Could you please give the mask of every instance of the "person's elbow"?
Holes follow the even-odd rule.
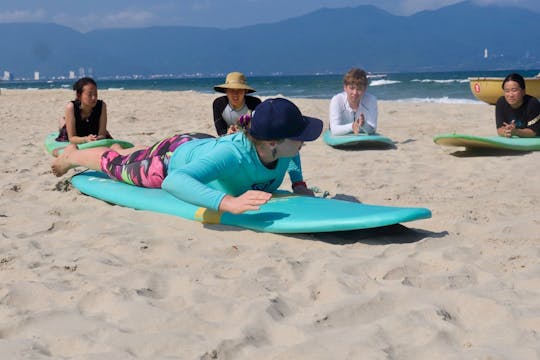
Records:
[[[333,136],[339,136],[346,135],[352,132],[352,126],[350,129],[345,127],[330,127],[330,131]]]

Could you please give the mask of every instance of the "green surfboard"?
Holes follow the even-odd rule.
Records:
[[[360,148],[361,147],[390,147],[395,146],[393,142],[390,138],[383,136],[379,134],[373,134],[369,135],[364,133],[358,134],[336,135],[332,135],[331,130],[326,130],[323,134],[323,141],[329,146],[341,148],[352,147]]]
[[[471,149],[495,149],[504,150],[527,151],[540,151],[540,137],[530,138],[513,137],[509,138],[498,136],[489,136],[485,137],[472,135],[458,134],[453,133],[451,134],[443,134],[435,136],[433,140],[436,144],[445,146],[464,147]]]
[[[124,148],[130,148],[134,146],[133,144],[127,141],[120,140],[114,139],[104,139],[77,145],[78,148],[81,149],[97,147],[104,146],[108,147],[114,144],[118,144]],[[45,147],[48,153],[52,154],[55,149],[59,149],[58,153],[60,154],[64,148],[68,146],[70,142],[60,142],[55,140],[58,136],[58,132],[53,132],[48,135],[45,139]]]

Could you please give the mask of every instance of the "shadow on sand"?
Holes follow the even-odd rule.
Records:
[[[426,238],[441,238],[449,234],[447,231],[439,232],[433,232],[420,229],[410,228],[398,223],[390,225],[371,228],[345,231],[293,233],[282,233],[281,235],[292,237],[304,240],[313,240],[326,242],[331,244],[342,245],[351,244],[359,242],[371,245],[382,245],[408,243],[416,242]],[[207,228],[222,231],[253,231],[232,226],[211,224],[203,224]],[[362,203],[357,197],[340,193],[328,198],[358,203]]]
[[[392,144],[377,142],[369,142],[365,141],[357,144],[336,145],[333,148],[344,151],[351,151],[372,150],[393,150],[397,149],[396,143]]]
[[[466,158],[467,157],[486,157],[507,156],[520,156],[525,155],[531,153],[531,151],[522,151],[503,149],[489,149],[471,148],[467,148],[464,150],[456,151],[449,154],[453,156]]]
[[[441,238],[449,234],[447,231],[439,232],[433,232],[420,229],[409,228],[401,224],[396,224],[375,228],[347,231],[310,234],[308,239],[316,240],[338,245],[342,245],[351,244],[359,242],[370,245],[382,245],[395,244],[414,243],[426,238]]]

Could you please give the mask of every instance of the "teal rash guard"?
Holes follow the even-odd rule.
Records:
[[[161,187],[179,199],[217,211],[222,200],[225,195],[238,196],[249,190],[258,190],[268,192],[273,192],[278,189],[282,182],[285,174],[289,172],[292,182],[303,181],[299,154],[293,158],[279,158],[275,167],[270,169],[263,165],[258,156],[255,147],[242,131],[234,134],[214,139],[199,139],[187,142],[176,149],[170,159],[166,176]]]

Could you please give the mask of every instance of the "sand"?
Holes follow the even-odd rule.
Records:
[[[0,193],[0,359],[463,359],[540,359],[540,183],[535,176],[540,153],[468,153],[459,148],[444,148],[433,144],[433,135],[452,132],[494,136],[494,107],[483,104],[451,104],[379,102],[379,132],[397,142],[395,149],[355,151],[332,149],[320,139],[302,148],[303,170],[308,185],[329,192],[331,197],[348,198],[371,204],[426,207],[432,210],[432,218],[380,229],[335,233],[287,235],[261,233],[220,225],[205,225],[180,218],[114,206],[79,193],[68,184],[72,169],[65,177],[55,178],[50,171],[52,157],[46,153],[42,140],[54,129],[66,103],[74,96],[70,90],[2,90],[0,98],[0,134],[2,171]],[[114,137],[146,145],[174,133],[192,131],[214,133],[210,106],[215,95],[190,92],[126,91],[99,91],[109,110],[109,128]],[[293,99],[304,113],[328,121],[328,100]]]

